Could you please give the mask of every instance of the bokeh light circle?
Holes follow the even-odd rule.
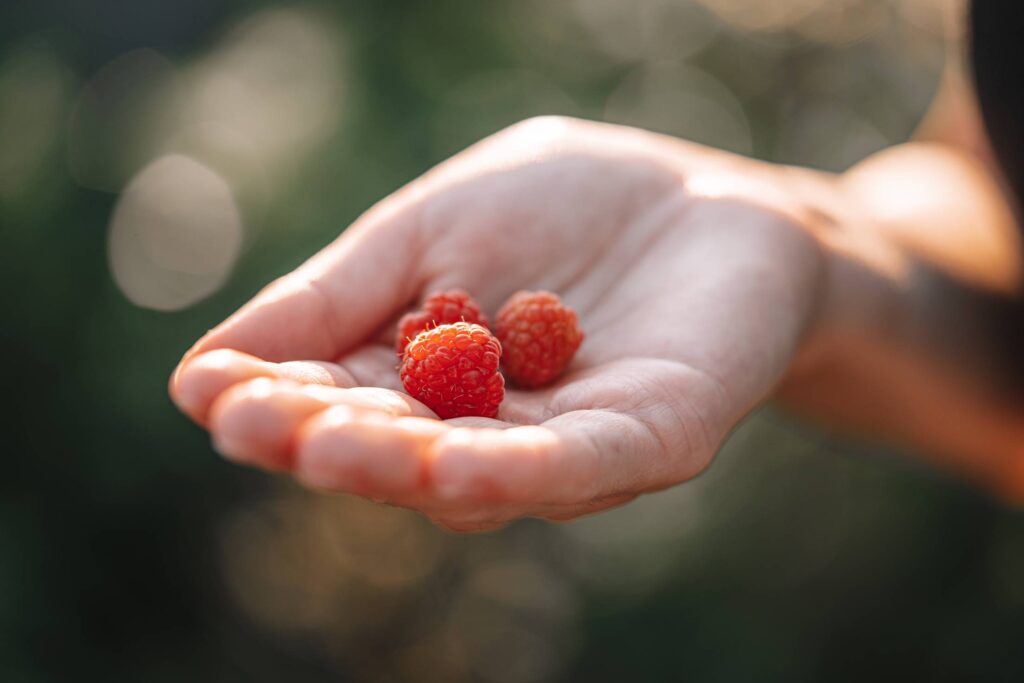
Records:
[[[225,280],[236,260],[242,243],[242,222],[230,187],[223,178],[199,162],[182,155],[168,155],[158,159],[140,171],[124,190],[115,208],[109,229],[108,256],[115,282],[126,297],[138,306],[163,311],[179,310],[195,303],[217,290]]]

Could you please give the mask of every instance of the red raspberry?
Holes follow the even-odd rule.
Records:
[[[477,324],[487,328],[488,323],[476,301],[466,292],[459,288],[446,291],[432,293],[424,302],[420,310],[406,314],[399,320],[396,341],[396,351],[400,357],[406,346],[420,331],[436,325],[464,322]]]
[[[465,416],[495,417],[504,395],[504,379],[498,371],[501,353],[501,343],[486,329],[478,325],[460,322],[452,324],[444,324],[421,332],[406,346],[400,371],[401,380],[408,393],[425,404],[443,419]]]
[[[576,312],[562,303],[557,295],[544,291],[533,292],[521,291],[512,296],[498,312],[495,325],[495,332],[504,350],[503,364],[507,375],[519,385],[532,388],[548,384],[558,377],[569,363],[583,340],[583,332],[578,328]]]

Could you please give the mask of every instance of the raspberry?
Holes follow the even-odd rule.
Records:
[[[443,324],[421,332],[406,346],[400,371],[401,380],[407,392],[430,408],[443,419],[465,416],[495,417],[504,395],[504,379],[498,371],[501,353],[501,344],[487,329],[475,324],[460,322],[452,324]]]
[[[575,312],[561,302],[557,295],[544,291],[533,292],[521,291],[512,296],[496,315],[495,332],[504,350],[503,362],[507,376],[521,386],[531,388],[545,385],[557,378],[569,363],[582,342],[583,334],[578,326]]]
[[[420,310],[406,314],[399,320],[396,341],[396,351],[400,357],[406,346],[419,332],[432,326],[460,322],[474,323],[487,328],[488,324],[477,303],[468,293],[459,288],[446,291],[433,293],[425,300]]]

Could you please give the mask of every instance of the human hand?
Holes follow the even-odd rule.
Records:
[[[441,524],[457,530],[488,529],[525,515],[562,520],[603,509],[692,478],[706,466],[729,431],[773,390],[794,358],[812,322],[822,267],[819,243],[803,225],[800,210],[763,165],[633,129],[545,117],[505,130],[458,155],[378,204],[305,265],[273,283],[189,350],[171,379],[170,393],[180,408],[211,432],[216,449],[237,462],[293,473],[303,483],[419,510]],[[429,409],[401,391],[393,347],[394,321],[427,293],[453,287],[466,288],[490,314],[516,289],[549,289],[576,309],[586,339],[568,372],[555,385],[534,391],[509,389],[497,419],[467,418],[440,421]]]

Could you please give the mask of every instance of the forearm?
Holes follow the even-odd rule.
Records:
[[[936,145],[911,144],[877,155],[810,195],[831,210],[834,219],[816,227],[827,265],[818,318],[778,396],[799,412],[845,430],[884,437],[944,462],[999,489],[1009,498],[1024,499],[1024,456],[1019,455],[1024,435],[1017,404],[1023,392],[1013,332],[1022,313],[1017,296],[1020,266],[1016,227],[995,183],[972,158]]]

